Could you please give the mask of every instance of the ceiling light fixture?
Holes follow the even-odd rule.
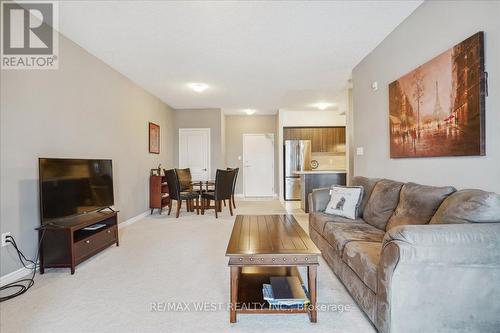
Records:
[[[255,113],[257,111],[254,109],[245,109],[244,111],[247,115],[251,115]]]
[[[325,109],[332,107],[334,107],[338,104],[333,103],[319,102],[318,103],[311,105],[314,107],[320,110],[327,110]]]
[[[206,90],[209,86],[207,84],[203,83],[189,83],[188,86],[190,88],[194,91],[200,93]]]

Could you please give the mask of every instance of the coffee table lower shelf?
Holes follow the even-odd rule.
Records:
[[[308,305],[301,308],[274,308],[270,306],[268,302],[263,299],[262,288],[263,284],[269,284],[271,276],[297,276],[302,284],[303,282],[297,267],[295,266],[231,266],[231,300],[232,306],[230,312],[230,322],[236,322],[236,314],[295,314],[302,313],[309,314],[310,322],[316,322],[316,311],[311,309]],[[313,309],[316,301],[316,265],[312,266],[307,266],[308,270],[308,290],[311,296],[311,305],[313,305]]]

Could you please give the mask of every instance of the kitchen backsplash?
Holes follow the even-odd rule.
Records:
[[[316,160],[319,165],[315,170],[331,170],[346,169],[346,159],[345,155],[332,154],[326,153],[316,153],[312,152],[312,160]]]

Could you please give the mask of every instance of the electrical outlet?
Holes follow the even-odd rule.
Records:
[[[7,233],[2,233],[1,236],[1,247],[3,247],[9,244],[6,240],[7,240],[7,236],[9,236],[12,234],[9,232],[5,232]]]

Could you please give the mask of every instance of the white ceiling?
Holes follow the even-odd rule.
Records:
[[[279,108],[308,109],[316,102],[334,102],[346,87],[352,68],[380,42],[423,1],[324,1],[260,2],[114,1],[66,1],[59,4],[59,28],[62,33],[117,70],[174,108],[222,108],[225,113],[237,113],[246,108],[257,109],[258,113],[274,113]],[[185,86],[190,82],[205,82],[211,86],[204,93],[195,93]]]

